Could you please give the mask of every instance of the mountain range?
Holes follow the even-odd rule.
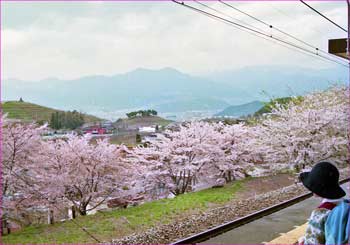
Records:
[[[183,73],[173,68],[165,68],[157,70],[144,69],[140,68],[127,73],[110,76],[96,75],[70,80],[63,80],[52,78],[39,81],[26,81],[15,79],[9,79],[2,81],[2,100],[17,100],[21,97],[27,101],[59,109],[69,110],[76,109],[105,118],[116,119],[129,111],[137,109],[156,109],[160,115],[172,115],[178,119],[183,115],[191,118],[191,112],[201,115],[213,115],[230,106],[242,104],[257,100],[264,101],[277,97],[303,94],[316,89],[324,89],[334,83],[345,83],[347,76],[347,70],[339,68],[317,70],[301,68],[259,66],[260,67],[250,67],[229,71],[219,72],[201,76],[195,76]]]

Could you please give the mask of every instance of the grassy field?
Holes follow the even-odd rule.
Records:
[[[145,116],[143,117],[125,118],[118,121],[117,122],[116,124],[126,124],[130,127],[142,127],[155,125],[166,126],[172,122],[172,121],[156,116]]]
[[[250,178],[237,181],[222,188],[208,189],[193,193],[184,194],[172,199],[164,199],[151,202],[138,206],[125,209],[117,209],[113,211],[103,212],[98,212],[97,214],[83,217],[78,217],[75,221],[81,226],[102,241],[108,242],[112,239],[120,238],[133,232],[143,230],[155,226],[160,223],[170,223],[173,218],[192,214],[196,212],[205,210],[211,206],[225,203],[235,198],[235,194],[244,189],[245,182],[249,182]],[[53,225],[45,225],[31,226],[19,231],[6,236],[2,237],[2,244],[35,243],[96,243],[93,239],[88,236],[71,221],[61,222]]]
[[[8,101],[3,103],[2,102],[2,107],[3,113],[7,113],[8,118],[15,119],[19,119],[25,121],[50,121],[51,115],[53,113],[57,111],[60,112],[60,110],[56,110],[51,108],[46,107],[31,103],[26,102],[12,101]],[[85,121],[88,122],[92,122],[101,121],[101,119],[94,116],[89,115],[85,115]]]
[[[132,134],[128,135],[124,135],[118,136],[120,135],[114,135],[110,137],[109,141],[111,144],[115,144],[118,145],[123,144],[127,146],[133,147],[137,145],[136,142],[136,134]]]

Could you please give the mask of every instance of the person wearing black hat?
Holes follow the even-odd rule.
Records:
[[[310,172],[304,172],[300,174],[299,178],[303,185],[312,192],[313,192],[315,196],[323,198],[320,206],[315,209],[310,216],[306,231],[305,236],[299,239],[299,244],[325,244],[325,230],[324,228],[326,220],[329,214],[334,207],[343,200],[343,198],[346,194],[339,184],[339,172],[337,168],[332,164],[328,162],[320,162],[315,165]]]

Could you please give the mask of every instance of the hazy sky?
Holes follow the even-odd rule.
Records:
[[[87,75],[102,74],[109,75],[127,72],[139,67],[157,69],[164,67],[172,67],[191,74],[201,74],[224,70],[230,70],[246,66],[263,65],[288,65],[310,67],[330,67],[331,63],[317,60],[290,50],[194,12],[168,1],[162,2],[82,2],[66,3],[24,2],[2,2],[2,40],[3,78],[17,78],[27,80],[36,80],[51,77],[70,79]],[[328,38],[344,38],[346,34],[313,12],[298,1],[292,2],[231,2],[229,3],[327,51]],[[308,3],[341,25],[346,27],[346,1],[340,2],[310,2]],[[203,2],[232,16],[270,32],[264,26],[233,10],[218,2]],[[194,2],[186,2],[193,6],[202,7]],[[273,31],[273,36],[278,33]]]

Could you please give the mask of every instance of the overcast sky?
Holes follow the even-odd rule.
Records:
[[[192,74],[205,74],[215,71],[230,70],[248,66],[263,65],[287,65],[317,68],[331,67],[332,63],[321,61],[290,50],[194,12],[171,2],[76,2],[72,3],[22,2],[2,2],[2,64],[3,78],[17,78],[25,80],[37,80],[52,77],[68,79],[97,74],[110,75],[127,72],[139,67],[155,69],[170,67]],[[306,41],[326,50],[329,38],[343,38],[347,34],[334,26],[299,2],[267,2],[229,2],[233,5]],[[314,7],[336,22],[345,27],[347,21],[346,1],[337,2],[308,2]],[[249,24],[265,29],[268,34],[272,33],[260,24],[218,2],[205,2],[205,3]],[[193,2],[186,2],[192,6],[201,7]],[[272,35],[281,35],[273,30]]]

